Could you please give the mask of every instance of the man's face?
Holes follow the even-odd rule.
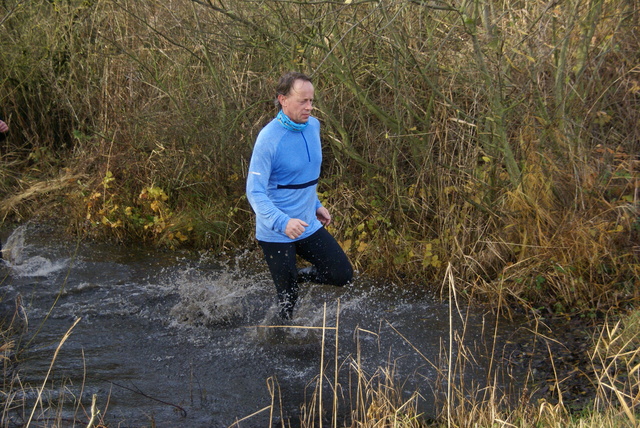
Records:
[[[314,93],[313,85],[308,81],[298,79],[294,81],[294,83],[288,95],[279,95],[278,98],[282,107],[283,112],[292,120],[297,123],[306,123],[308,120],[313,107],[312,105]]]

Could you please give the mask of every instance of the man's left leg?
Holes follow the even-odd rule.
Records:
[[[309,237],[299,241],[295,242],[297,254],[314,265],[316,271],[307,273],[308,279],[315,282],[340,286],[344,286],[352,280],[353,276],[353,269],[351,264],[343,250],[333,236],[323,227]]]

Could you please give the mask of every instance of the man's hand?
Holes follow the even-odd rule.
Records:
[[[308,225],[307,223],[299,219],[294,218],[289,220],[286,226],[285,233],[290,239],[296,239],[304,233],[305,229]]]
[[[331,216],[327,209],[325,207],[321,207],[317,209],[316,214],[318,220],[325,226],[329,225],[331,222]]]

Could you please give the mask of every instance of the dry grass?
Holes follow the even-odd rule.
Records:
[[[4,220],[14,210],[26,201],[42,198],[44,194],[60,191],[76,184],[78,180],[84,179],[85,175],[75,174],[71,174],[67,172],[59,177],[44,181],[40,181],[33,183],[22,183],[25,189],[16,194],[4,198],[0,203],[0,215]]]
[[[625,416],[630,426],[637,426],[639,422],[638,416],[640,405],[640,313],[636,311],[615,322],[607,323],[598,336],[591,355],[592,363],[597,369],[598,400],[595,404],[596,408],[605,409],[616,409]]]

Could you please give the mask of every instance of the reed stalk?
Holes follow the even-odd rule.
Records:
[[[66,341],[71,335],[72,330],[74,329],[76,325],[80,322],[81,318],[77,318],[72,325],[63,336],[55,351],[47,373],[44,378],[42,386],[38,389],[37,398],[30,415],[25,426],[29,427],[33,419],[35,413],[40,404],[43,392],[45,388],[52,370],[54,364],[56,360],[60,350]]]

